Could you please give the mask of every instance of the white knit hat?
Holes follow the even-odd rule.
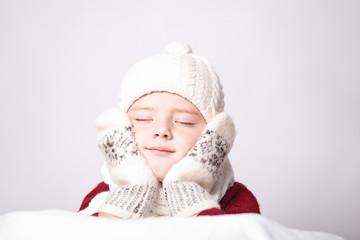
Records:
[[[126,112],[136,100],[143,96],[152,92],[159,92],[164,91],[177,94],[187,99],[195,105],[208,123],[216,115],[224,110],[224,95],[222,90],[222,86],[214,69],[206,59],[200,56],[193,54],[190,46],[186,43],[174,42],[167,45],[162,53],[144,59],[134,65],[126,74],[123,80],[120,95],[120,100],[119,105],[122,110]]]

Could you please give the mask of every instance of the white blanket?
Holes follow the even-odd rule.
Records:
[[[186,240],[192,239],[196,240],[207,239],[266,240],[342,240],[342,238],[328,233],[304,231],[289,228],[257,214],[246,214],[215,216],[209,216],[186,218],[168,218],[162,217],[137,220],[125,220],[98,218],[65,211],[55,210],[48,210],[44,211],[31,211],[13,212],[0,216],[0,240],[51,240],[84,239],[88,240],[111,239],[138,239],[175,240],[179,239]]]

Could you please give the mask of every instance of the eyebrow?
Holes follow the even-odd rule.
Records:
[[[150,107],[132,107],[128,110],[131,111],[146,110],[154,110],[154,108]]]
[[[179,108],[176,108],[172,110],[175,112],[186,113],[190,114],[199,115],[201,116],[201,114],[194,110],[183,109]],[[143,110],[148,111],[152,111],[156,109],[152,107],[134,107],[129,110],[131,111],[139,111]]]

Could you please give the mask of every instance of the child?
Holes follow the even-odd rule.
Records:
[[[117,217],[125,219],[153,216],[191,216],[242,213],[260,213],[258,202],[252,193],[242,184],[234,181],[234,175],[228,156],[235,137],[235,130],[232,120],[224,111],[224,96],[218,76],[207,60],[200,56],[193,54],[191,48],[186,43],[171,43],[159,54],[143,60],[134,65],[124,77],[120,97],[119,107],[103,112],[96,121],[98,145],[106,160],[102,171],[103,181],[85,197],[79,211],[84,214],[108,217]]]

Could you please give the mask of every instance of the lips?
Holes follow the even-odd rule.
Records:
[[[160,156],[164,156],[169,155],[175,152],[176,151],[167,148],[161,147],[148,147],[150,148],[145,148],[154,154]]]

